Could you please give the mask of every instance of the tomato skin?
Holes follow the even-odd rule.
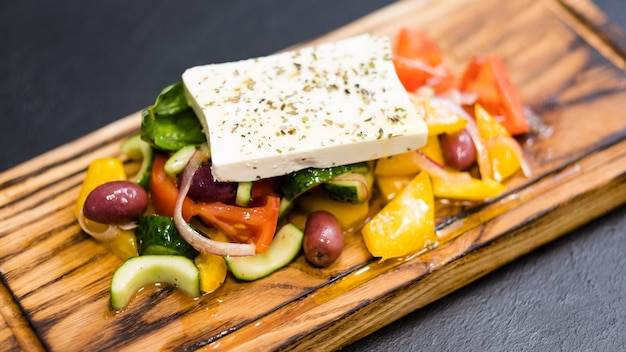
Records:
[[[178,195],[178,187],[166,174],[164,170],[164,166],[167,159],[164,155],[156,155],[154,161],[150,182],[150,195],[152,204],[156,213],[160,215],[172,217],[174,213],[174,210]],[[194,203],[188,196],[183,203],[182,211],[185,221],[189,221],[195,214]]]
[[[197,216],[204,222],[217,228],[232,240],[241,243],[253,242],[255,244],[257,253],[265,253],[275,234],[279,216],[280,200],[279,196],[267,195],[254,200],[250,207],[246,208],[217,202],[205,203],[197,203],[195,207]]]
[[[513,135],[517,135],[529,132],[530,127],[526,118],[519,93],[516,88],[511,82],[508,75],[503,60],[497,55],[487,55],[483,56],[476,56],[470,61],[460,79],[458,87],[462,92],[477,93],[477,103],[481,105]]]
[[[263,196],[268,195],[274,195],[278,194],[279,187],[279,177],[274,177],[276,178],[271,178],[258,180],[253,183],[251,195],[253,199]]]
[[[398,33],[396,37],[396,48],[394,54],[393,61],[398,77],[407,91],[415,91],[421,87],[426,86],[433,88],[436,93],[442,93],[456,87],[456,78],[449,68],[443,64],[443,56],[433,40],[424,32],[406,28],[402,28]]]
[[[433,67],[442,63],[443,56],[436,44],[425,32],[404,27],[401,28],[396,37],[396,46],[395,55],[409,59],[416,59],[421,60],[425,64]]]
[[[452,73],[443,65],[432,67],[425,65],[419,60],[413,60],[399,56],[393,58],[394,66],[399,79],[407,91],[415,91],[421,87],[425,86],[433,88],[436,94],[439,94],[448,91],[456,86],[456,80]]]

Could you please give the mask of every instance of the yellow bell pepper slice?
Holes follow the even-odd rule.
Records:
[[[429,135],[427,138],[426,144],[422,147],[419,150],[435,162],[441,165],[445,165],[445,161],[443,155],[443,153],[439,138],[437,135]]]
[[[377,176],[399,176],[414,175],[421,170],[412,160],[414,151],[404,153],[378,159],[373,173]]]
[[[104,157],[92,161],[88,167],[86,174],[81,187],[79,195],[75,204],[74,212],[74,216],[78,217],[86,199],[90,192],[97,187],[105,183],[113,181],[126,180],[127,178],[125,170],[121,159],[113,157]]]
[[[383,198],[386,202],[390,201],[398,195],[410,182],[415,175],[407,176],[401,175],[399,176],[376,176],[376,183],[381,194]]]
[[[417,163],[414,161],[415,151],[404,153],[378,159],[376,165],[374,172],[375,175],[392,176],[413,176],[421,170]],[[439,140],[437,136],[428,136],[426,144],[419,150],[431,159],[441,165],[444,165],[443,152]]]
[[[486,176],[499,182],[503,181],[518,171],[521,167],[521,161],[509,142],[515,142],[506,139],[511,139],[512,137],[508,130],[481,106],[478,103],[475,108],[477,127],[482,140],[486,146],[489,162],[488,170],[490,170],[490,175]]]
[[[428,136],[436,136],[443,133],[453,134],[462,130],[466,126],[467,122],[465,119],[460,118],[456,115],[452,115],[447,117],[442,118],[438,117],[434,118],[430,114],[426,114],[427,118],[425,119],[428,129]]]
[[[123,260],[133,257],[138,255],[138,250],[136,236],[134,230],[126,230],[120,229],[119,233],[112,239],[107,241],[101,241],[100,243],[112,253],[119,258]]]
[[[506,189],[506,187],[493,179],[487,178],[480,179],[472,178],[468,181],[452,181],[436,178],[432,178],[432,184],[434,196],[438,198],[473,201],[481,201],[501,195]]]
[[[194,260],[195,263],[199,270],[200,280],[200,288],[202,292],[209,293],[215,291],[224,281],[228,271],[226,263],[223,257],[208,253],[201,252]]]
[[[298,208],[308,215],[316,211],[323,210],[327,211],[336,216],[339,221],[341,228],[345,230],[361,225],[365,220],[369,213],[369,202],[359,203],[354,204],[345,202],[337,201],[325,196],[310,194],[304,194],[298,198],[297,202]]]
[[[428,128],[428,136],[436,136],[443,133],[453,134],[465,128],[467,120],[457,114],[453,111],[442,106],[433,105],[433,100],[417,96],[411,93],[410,97],[412,102],[419,110],[420,106],[424,112],[424,120]]]
[[[430,122],[426,121],[428,128],[428,136],[436,136],[444,133],[449,134],[453,134],[460,131],[464,128],[467,123],[466,120],[456,120],[455,122],[447,123],[449,124],[444,124],[440,122]]]
[[[402,192],[387,204],[362,229],[363,238],[368,251],[375,257],[381,257],[381,260],[409,255],[430,247],[438,242],[438,238],[434,230],[434,200],[430,176],[423,171],[416,175]]]
[[[114,157],[105,157],[94,159],[89,165],[79,193],[74,209],[74,216],[78,217],[87,197],[92,190],[105,183],[113,181],[126,180],[127,177],[122,160]],[[134,231],[120,229],[118,234],[113,239],[106,241],[98,241],[103,245],[112,253],[121,259],[126,259],[138,254],[136,238]],[[109,226],[92,221],[85,221],[86,225],[93,229],[94,231],[99,232]]]
[[[505,180],[514,174],[521,168],[521,164],[517,154],[512,149],[510,145],[506,143],[501,139],[494,139],[487,144],[487,148],[490,159],[491,160],[493,176],[494,180],[499,181]]]
[[[511,136],[507,129],[479,104],[475,104],[475,114],[477,127],[481,138],[485,141],[488,141],[494,138],[505,136],[506,137],[511,137]]]

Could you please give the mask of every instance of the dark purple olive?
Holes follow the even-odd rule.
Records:
[[[446,134],[442,134],[440,137],[440,141],[444,159],[447,166],[460,171],[465,170],[472,166],[476,160],[477,153],[470,134],[464,129],[459,132],[450,135]]]
[[[193,177],[191,186],[188,193],[189,197],[197,201],[204,202],[216,202],[231,203],[234,199],[237,189],[237,184],[229,182],[216,182],[213,177],[210,164],[207,163],[201,166],[195,173]]]
[[[124,224],[132,222],[138,219],[146,211],[148,204],[148,196],[146,191],[136,183],[128,181],[112,181],[101,185],[92,190],[86,199],[83,208],[83,213],[86,218],[100,223],[111,224]]]
[[[316,266],[321,267],[327,266],[335,262],[343,250],[344,240],[344,235],[338,220],[333,214],[325,211],[318,211],[310,214],[307,219],[304,233],[303,250],[307,261]]]

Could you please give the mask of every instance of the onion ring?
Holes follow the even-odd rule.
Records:
[[[83,209],[81,207],[77,216],[77,220],[82,230],[88,234],[92,237],[98,240],[105,241],[113,239],[120,231],[120,229],[117,225],[105,224],[97,223],[99,224],[107,226],[107,227],[104,231],[100,232],[92,230],[87,224],[86,219],[83,213]]]
[[[175,206],[173,217],[175,225],[180,234],[184,240],[197,250],[201,252],[230,257],[252,256],[256,253],[256,248],[254,244],[234,243],[215,241],[204,236],[191,227],[184,219],[182,213],[183,203],[190,188],[194,173],[197,171],[206,154],[200,151],[196,151],[185,168],[183,172],[180,189]]]
[[[422,170],[426,172],[432,176],[443,180],[455,182],[465,182],[470,181],[471,177],[469,173],[465,172],[451,172],[445,169],[445,167],[436,162],[419,150],[416,150],[412,159],[415,164]]]

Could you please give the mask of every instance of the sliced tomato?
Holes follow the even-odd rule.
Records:
[[[265,253],[275,234],[278,220],[280,204],[280,199],[278,196],[266,195],[255,199],[253,204],[249,207],[239,207],[218,202],[204,203],[198,202],[195,207],[197,216],[205,223],[213,226],[217,228],[229,237],[233,241],[241,243],[247,243],[251,242],[255,244],[257,253]]]
[[[150,190],[151,202],[155,211],[159,215],[173,217],[175,206],[179,191],[177,186],[167,175],[164,170],[164,166],[168,158],[160,154],[155,156],[150,181]],[[183,205],[183,217],[187,222],[195,215],[194,202],[189,198],[185,198]]]
[[[393,61],[398,76],[407,91],[414,91],[424,86],[430,87],[434,89],[436,93],[441,93],[455,87],[456,83],[456,78],[446,65],[443,62],[443,56],[433,40],[425,33],[421,31],[407,28],[402,28],[398,33],[396,39],[396,46]]]
[[[207,225],[213,226],[221,231],[233,241],[243,243],[254,243],[259,254],[266,251],[274,235],[278,219],[280,203],[280,198],[269,193],[272,188],[269,183],[263,185],[263,189],[259,188],[259,195],[255,197],[249,207],[242,207],[216,202],[195,202],[189,198],[185,198],[182,210],[184,220],[189,222],[192,217],[197,216]],[[154,161],[150,186],[152,204],[157,214],[165,216],[173,216],[175,204],[180,190],[173,181],[167,177],[163,169],[166,159],[164,155],[157,155]]]
[[[477,94],[477,102],[481,105],[513,135],[522,134],[528,132],[530,128],[524,112],[523,107],[519,93],[516,88],[511,82],[502,59],[497,55],[489,55],[485,56],[475,56],[469,63],[459,81],[459,90]]]
[[[278,193],[279,185],[279,178],[268,178],[255,181],[253,183],[251,194],[252,200],[262,196],[267,195],[275,195]]]
[[[396,55],[407,59],[420,60],[426,65],[434,67],[442,63],[443,59],[443,56],[436,44],[430,37],[429,35],[422,31],[404,27],[401,28],[396,37],[396,47],[395,51]]]

